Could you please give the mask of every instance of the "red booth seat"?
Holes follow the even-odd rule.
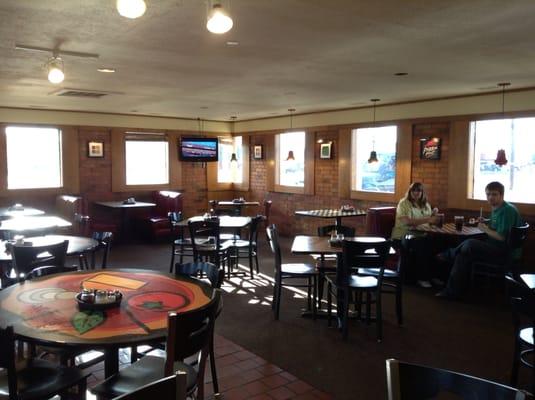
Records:
[[[152,213],[149,217],[140,221],[141,228],[141,232],[152,239],[165,238],[169,237],[172,233],[168,217],[169,212],[182,212],[182,193],[171,191],[155,191],[153,194],[153,201],[156,205],[151,211]]]
[[[391,236],[392,230],[395,224],[396,208],[397,207],[390,206],[386,207],[376,207],[367,209],[366,226],[366,234],[370,235],[383,237],[389,239]],[[397,269],[397,265],[399,257],[397,253],[396,256],[392,256],[387,259],[386,267],[390,269]]]

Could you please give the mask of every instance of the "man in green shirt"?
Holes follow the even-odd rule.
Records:
[[[468,239],[455,248],[439,255],[439,259],[453,260],[453,266],[445,289],[438,293],[437,297],[456,298],[460,297],[468,285],[472,266],[475,261],[481,261],[495,263],[505,262],[508,250],[506,241],[511,228],[520,226],[522,223],[520,215],[516,207],[504,200],[504,186],[499,182],[490,182],[485,189],[487,200],[491,207],[491,217],[487,226],[481,220],[477,226],[488,236],[484,240]]]

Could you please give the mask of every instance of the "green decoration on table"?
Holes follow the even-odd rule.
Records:
[[[146,301],[141,305],[143,308],[152,309],[163,309],[163,302],[161,301]]]
[[[83,334],[102,324],[105,320],[105,314],[101,311],[82,311],[76,313],[73,318],[72,323],[74,328],[81,334]]]

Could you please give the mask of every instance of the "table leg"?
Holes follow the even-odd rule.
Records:
[[[118,348],[114,346],[105,348],[105,360],[104,362],[105,376],[106,379],[117,373],[119,369],[119,361]]]

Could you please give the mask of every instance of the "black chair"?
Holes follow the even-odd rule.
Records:
[[[175,273],[179,275],[183,275],[202,278],[204,275],[209,281],[213,289],[220,289],[224,279],[224,269],[218,269],[215,264],[204,262],[196,262],[198,263],[176,264],[175,267]],[[209,351],[212,380],[214,391],[214,393],[219,393],[219,388],[215,361],[214,340],[213,335],[210,341],[210,346]],[[216,319],[220,314],[222,310],[222,306],[217,310]]]
[[[46,399],[58,394],[65,394],[67,390],[73,387],[77,387],[77,398],[81,399],[85,399],[86,384],[86,379],[89,373],[83,373],[78,368],[62,367],[45,360],[37,359],[32,359],[26,360],[22,363],[15,364],[15,344],[13,327],[8,327],[4,329],[0,328],[0,369],[0,393],[3,395],[8,395],[10,400],[16,400],[20,399],[29,400],[35,399],[37,400]]]
[[[520,252],[526,239],[530,224],[526,223],[522,226],[518,227],[512,227],[506,239],[507,247],[507,255],[505,260],[501,260],[497,263],[482,262],[478,261],[473,263],[471,277],[472,283],[476,275],[481,275],[489,277],[503,278],[506,274],[512,274],[512,276],[518,276],[518,261],[519,261],[517,253]]]
[[[190,236],[192,243],[194,262],[203,261],[209,261],[215,264],[218,268],[222,268],[225,264],[228,264],[228,276],[230,277],[232,266],[229,259],[229,250],[231,245],[231,241],[222,241],[220,235],[220,226],[218,217],[210,219],[188,221],[188,225]]]
[[[239,264],[239,259],[246,256],[249,261],[250,275],[253,279],[253,258],[256,265],[256,272],[259,273],[258,252],[257,246],[258,240],[258,230],[259,224],[263,221],[264,217],[261,215],[252,218],[248,228],[248,240],[239,239],[235,240],[231,240],[231,257],[235,259],[236,264]]]
[[[68,240],[57,243],[48,245],[38,246],[12,245],[12,270],[8,272],[7,281],[11,283],[24,281],[31,273],[34,269],[39,268],[43,269],[49,267],[63,268],[65,264]]]
[[[532,381],[531,391],[535,394],[535,367],[530,359],[535,354],[534,339],[535,317],[535,292],[524,284],[507,275],[506,282],[511,297],[511,301],[515,339],[514,342],[514,352],[511,379],[511,385],[516,386],[518,381],[519,365],[525,366],[531,369]]]
[[[336,270],[336,266],[337,256],[333,254],[324,255],[316,254],[312,254],[311,256],[315,261],[319,272],[318,287],[318,308],[321,308],[321,304],[323,297],[325,274],[332,273],[334,274]],[[346,226],[326,225],[328,226],[321,226],[317,228],[317,235],[323,237],[330,237],[332,233],[342,234],[346,237],[355,237],[355,228]]]
[[[91,269],[95,269],[96,265],[96,254],[98,251],[102,251],[101,269],[106,269],[113,238],[113,232],[98,232],[100,231],[92,233],[91,237],[98,242],[97,247],[92,251],[91,258],[91,263],[87,259],[87,255],[88,254],[84,253],[80,255],[81,260],[80,265],[87,270]]]
[[[318,274],[314,265],[301,263],[283,264],[282,259],[278,233],[275,225],[271,225],[266,230],[271,249],[274,254],[275,264],[274,288],[273,297],[272,308],[275,314],[275,319],[279,320],[282,286],[303,287],[307,288],[308,309],[312,308],[313,317],[316,318],[316,299],[317,277]],[[307,284],[294,283],[286,285],[284,280],[294,280],[297,279],[307,279]]]
[[[189,257],[193,258],[193,250],[192,243],[190,238],[185,238],[184,233],[184,226],[179,224],[183,219],[182,212],[169,212],[168,217],[173,239],[172,244],[172,250],[171,257],[170,268],[169,272],[172,272],[175,264],[175,259],[178,255],[180,264],[184,263],[184,257]]]
[[[403,362],[393,359],[387,359],[386,365],[388,400],[422,400],[433,399],[442,394],[455,394],[457,398],[469,400],[524,400],[533,398],[528,394],[517,389],[491,381],[468,375],[452,371]]]
[[[362,296],[366,295],[365,303],[366,307],[366,323],[371,322],[371,305],[375,303],[375,318],[377,329],[377,340],[382,341],[382,319],[381,296],[385,261],[389,253],[391,242],[382,238],[371,238],[367,239],[362,237],[357,240],[342,240],[342,259],[338,263],[335,277],[327,275],[328,289],[328,302],[327,306],[329,327],[331,323],[332,307],[332,295],[336,295],[338,317],[340,321],[343,338],[347,339],[348,331],[349,305],[354,304],[359,316],[361,316]],[[378,276],[359,275],[358,268],[378,268]]]
[[[191,396],[196,390],[198,400],[204,400],[204,376],[206,360],[209,352],[210,340],[213,334],[216,313],[220,305],[221,294],[219,290],[215,290],[212,300],[203,308],[182,313],[170,312],[168,316],[168,332],[166,344],[166,358],[149,355],[143,357],[134,363],[122,369],[116,374],[90,389],[92,393],[96,395],[98,399],[110,399],[133,391],[147,384],[180,371],[187,373],[187,395]],[[183,362],[184,359],[192,356],[198,354],[197,368]]]
[[[187,377],[185,373],[181,372],[177,372],[176,374],[166,377],[145,385],[129,393],[117,397],[112,400],[154,400],[159,397],[163,400],[187,400],[186,391]]]

